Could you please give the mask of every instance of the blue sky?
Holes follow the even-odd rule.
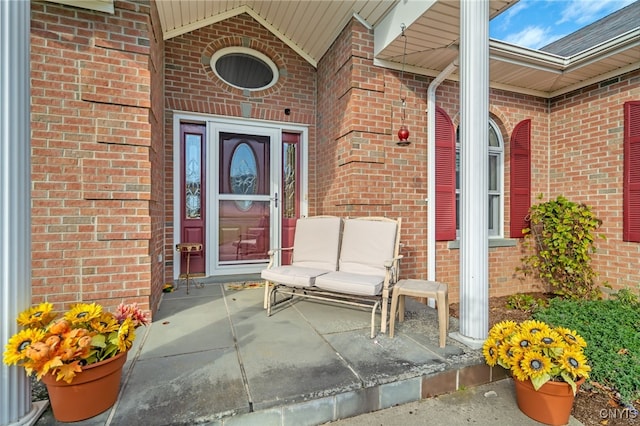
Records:
[[[637,0],[521,0],[490,22],[490,37],[496,39],[522,46],[537,49],[542,47],[636,1]]]

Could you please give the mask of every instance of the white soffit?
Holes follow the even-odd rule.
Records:
[[[352,0],[330,1],[298,1],[276,0],[271,1],[249,0],[193,0],[189,1],[169,0],[156,1],[164,38],[166,40],[224,20],[243,13],[247,13],[314,66],[326,52],[347,23],[354,15],[371,28],[380,21],[400,0]]]
[[[460,14],[460,0],[336,0],[332,1],[242,0],[161,0],[156,2],[165,40],[232,17],[242,13],[248,14],[315,67],[347,23],[354,17],[374,31],[374,64],[398,70],[403,68],[404,47],[406,40],[406,61],[404,69],[408,72],[435,77],[458,57]],[[640,68],[640,25],[636,29],[571,57],[564,57],[495,40],[490,40],[490,85],[495,88],[549,98]],[[489,16],[493,18],[515,4],[519,0],[489,0]],[[86,3],[80,0],[59,0],[59,2]],[[89,0],[102,4],[110,0]],[[448,79],[459,80],[454,72]],[[406,38],[401,36],[404,23]]]

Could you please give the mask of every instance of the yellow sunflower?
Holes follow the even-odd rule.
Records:
[[[508,337],[516,331],[518,326],[514,321],[506,320],[494,325],[489,332],[489,337],[493,337],[497,340],[501,341]]]
[[[20,313],[17,318],[17,323],[22,326],[34,328],[43,327],[54,319],[56,315],[53,311],[53,304],[44,302],[38,305],[39,306],[32,307]]]
[[[525,320],[520,325],[520,331],[527,332],[533,335],[540,332],[545,332],[551,329],[546,323],[536,320]]]
[[[494,338],[490,337],[486,339],[483,345],[482,351],[486,361],[489,366],[495,366],[498,360],[498,345],[499,341]]]
[[[575,330],[571,330],[567,328],[563,327],[556,327],[555,330],[562,336],[566,343],[570,345],[576,345],[584,349],[587,345],[586,341],[580,336],[579,336]]]
[[[93,330],[99,333],[107,334],[112,332],[117,331],[120,325],[114,315],[108,312],[104,312],[98,317],[91,321],[90,325]]]
[[[498,364],[507,369],[511,367],[521,356],[522,351],[518,348],[506,343],[502,343],[498,348]]]
[[[563,352],[560,358],[560,363],[562,368],[568,372],[575,379],[581,377],[588,378],[591,367],[586,364],[586,358],[581,350],[573,350],[569,348]]]
[[[123,352],[129,349],[132,345],[135,338],[135,329],[133,321],[131,318],[126,318],[120,326],[118,333],[117,340],[118,351]]]
[[[533,346],[535,339],[531,333],[525,330],[521,330],[514,334],[510,339],[510,344],[514,346],[523,350],[528,349]]]
[[[552,364],[550,359],[541,353],[536,351],[529,351],[524,354],[522,359],[519,364],[523,371],[531,378],[540,377],[551,372]]]
[[[82,303],[72,306],[71,309],[64,315],[65,319],[69,321],[73,325],[90,322],[101,315],[102,311],[102,306],[95,303],[89,304]]]
[[[520,381],[524,381],[530,378],[529,377],[528,373],[523,370],[521,366],[521,363],[524,357],[522,352],[517,352],[515,356],[512,359],[512,363],[510,367],[513,377]]]
[[[34,329],[25,329],[20,331],[9,339],[8,343],[6,346],[6,350],[3,355],[4,357],[4,363],[7,365],[14,365],[22,361],[26,360],[26,349],[34,343],[42,340],[45,338],[45,334],[42,330]]]
[[[539,346],[543,348],[556,348],[563,347],[565,344],[564,340],[560,334],[556,331],[550,328],[548,329],[534,334],[534,344]]]

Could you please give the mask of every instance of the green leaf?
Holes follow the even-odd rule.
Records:
[[[571,376],[566,372],[561,372],[561,375],[565,382],[566,382],[571,386],[574,396],[576,395],[577,391],[577,387],[575,382]]]
[[[99,334],[94,336],[93,336],[91,340],[91,345],[95,347],[104,348],[106,345],[105,335]]]
[[[531,381],[535,390],[537,391],[538,390],[546,383],[552,378],[549,374],[542,374],[544,375],[533,377],[532,376]]]

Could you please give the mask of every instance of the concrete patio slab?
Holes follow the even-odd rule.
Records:
[[[250,408],[244,388],[242,375],[239,367],[235,350],[231,347],[218,350],[193,352],[181,355],[144,359],[138,360],[119,399],[112,421],[114,425],[137,424],[191,424],[212,421],[221,416],[249,412]],[[137,418],[140,422],[131,422]],[[148,423],[152,418],[154,423]]]
[[[140,330],[123,371],[121,392],[115,407],[93,418],[75,424],[81,426],[144,424],[158,426],[203,424],[212,425],[275,425],[312,426],[359,415],[504,378],[506,373],[487,367],[480,353],[448,338],[446,348],[438,348],[436,310],[407,299],[407,320],[398,326],[395,339],[379,333],[374,340],[370,338],[370,311],[307,300],[280,305],[269,318],[263,308],[264,288],[240,288],[219,282],[206,282],[203,288],[191,287],[189,296],[181,290],[165,294],[153,324]],[[36,424],[40,426],[58,425],[49,407]],[[458,329],[457,321],[451,319],[450,332]],[[509,400],[511,411],[516,410],[513,400]]]

